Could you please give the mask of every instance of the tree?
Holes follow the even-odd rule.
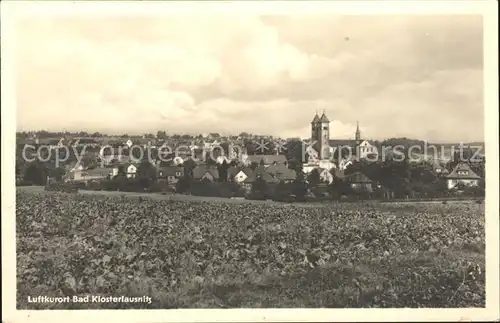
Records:
[[[218,166],[219,177],[219,181],[226,182],[227,180],[227,173],[228,169],[230,166],[224,158],[224,161],[220,164]]]
[[[16,178],[21,176],[22,166],[22,164],[21,163],[16,161],[15,168],[15,170]]]
[[[157,134],[156,138],[157,137],[159,139],[166,139],[167,136],[165,131],[158,131]]]
[[[64,168],[62,167],[56,167],[50,171],[50,177],[56,178],[54,179],[57,181],[62,181],[64,176],[65,176],[66,172]]]
[[[86,153],[81,159],[80,164],[82,167],[91,169],[97,167],[98,163],[97,156],[91,153]]]
[[[189,181],[191,181],[193,178],[193,171],[196,166],[196,161],[195,163],[192,159],[188,159],[183,163],[184,173],[184,177]]]
[[[45,166],[41,163],[37,161],[34,161],[27,167],[24,176],[24,181],[32,183],[36,185],[45,185],[47,181],[47,170]]]
[[[292,193],[292,189],[291,185],[282,181],[281,181],[276,187],[274,196],[275,200],[280,201],[288,200],[286,199],[289,198]]]
[[[190,186],[190,182],[185,178],[180,178],[176,184],[175,187],[175,191],[178,193],[185,193],[188,191],[189,191]]]
[[[155,181],[156,183],[157,176],[157,172],[156,167],[149,162],[150,161],[144,160],[146,161],[141,162],[137,170],[137,177],[141,186],[141,187],[146,188],[150,187]]]
[[[265,199],[267,196],[268,187],[267,182],[260,176],[258,176],[252,184],[251,190],[252,196],[255,199]]]
[[[293,183],[293,193],[296,197],[297,200],[302,200],[304,199],[307,192],[307,185],[305,181],[305,179],[302,173],[298,173],[296,179]]]
[[[308,181],[311,186],[316,186],[321,182],[320,173],[318,169],[316,168],[312,170],[308,176]]]
[[[217,162],[213,157],[214,156],[208,156],[206,159],[206,164],[209,165],[214,166],[218,163]]]
[[[254,170],[259,166],[258,163],[254,162],[252,162],[250,166],[251,169]]]
[[[119,177],[126,178],[127,172],[124,165],[119,165],[118,168],[117,176],[115,177]]]
[[[328,185],[328,190],[332,198],[339,199],[344,194],[345,190],[345,185],[342,179],[336,176],[334,176],[332,182]]]
[[[301,161],[296,159],[292,159],[288,164],[288,168],[294,170],[297,174],[302,173],[303,173],[303,165]]]

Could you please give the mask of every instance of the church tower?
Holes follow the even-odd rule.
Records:
[[[357,120],[357,126],[355,134],[355,138],[356,146],[358,146],[361,142],[361,136],[359,127],[359,123]]]
[[[317,113],[311,123],[311,140],[317,142],[314,146],[316,150],[319,154],[319,159],[329,159],[329,141],[330,137],[329,130],[330,122],[326,115],[324,111],[320,118]]]

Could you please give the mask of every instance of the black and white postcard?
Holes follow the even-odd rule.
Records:
[[[2,262],[4,322],[69,322],[89,321],[153,322],[422,321],[499,320],[498,89],[498,5],[496,1],[151,1],[50,1],[2,1]]]

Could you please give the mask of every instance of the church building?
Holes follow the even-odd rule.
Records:
[[[314,157],[321,160],[329,159],[331,150],[329,145],[330,135],[330,122],[324,111],[320,118],[317,113],[311,123],[311,141],[316,143],[312,146],[319,155]]]
[[[342,151],[343,155],[347,153],[351,158],[355,157],[360,158],[367,158],[369,157],[374,159],[378,158],[378,151],[374,144],[367,140],[361,139],[361,134],[358,121],[357,123],[354,140],[330,140],[330,121],[323,110],[321,117],[316,113],[311,123],[311,142],[315,143],[312,146],[313,149],[308,151],[311,158],[318,160],[332,160],[335,156],[334,152]]]

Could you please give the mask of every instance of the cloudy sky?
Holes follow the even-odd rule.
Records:
[[[21,21],[17,29],[17,126],[19,130],[81,130],[111,133],[141,133],[165,130],[169,133],[198,133],[213,132],[238,134],[242,131],[291,137],[309,137],[310,122],[316,112],[325,111],[331,122],[331,138],[352,138],[358,120],[364,138],[379,139],[402,136],[439,141],[468,141],[483,140],[482,21],[480,16],[334,16],[327,14],[310,16],[230,16],[152,17],[115,16],[92,18],[45,17]]]

